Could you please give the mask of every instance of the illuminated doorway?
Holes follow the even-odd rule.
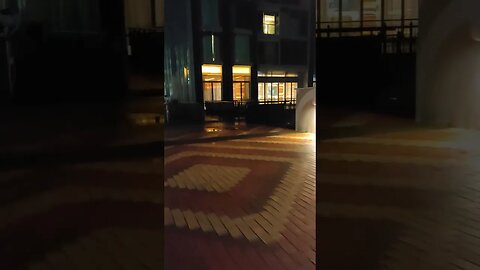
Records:
[[[246,102],[250,100],[250,95],[251,87],[250,89],[251,71],[251,66],[242,66],[236,65],[238,66],[233,66],[232,70],[233,76],[233,100],[236,102]]]
[[[203,92],[204,94],[204,102],[221,101],[222,99],[222,65],[213,65],[203,64],[202,67]]]

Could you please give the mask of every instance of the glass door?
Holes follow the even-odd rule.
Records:
[[[221,101],[222,99],[222,83],[220,82],[214,82],[212,83],[213,95],[213,101]]]
[[[235,82],[233,83],[234,101],[244,102],[250,100],[250,83],[248,82]]]
[[[221,82],[204,82],[203,86],[204,92],[204,101],[206,102],[217,101],[221,101],[222,97],[221,92]]]
[[[204,92],[204,102],[221,101],[222,99],[222,65],[215,65],[203,64],[202,67],[203,90]]]
[[[213,83],[208,82],[204,82],[204,88],[203,86],[204,92],[204,101],[213,101]]]

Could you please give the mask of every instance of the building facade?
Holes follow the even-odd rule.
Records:
[[[327,105],[345,106],[396,114],[408,117],[412,117],[415,113],[415,93],[417,40],[419,24],[419,0],[317,0],[317,56],[319,60],[317,64],[317,76],[320,83],[318,87],[319,100]]]
[[[255,103],[263,104],[276,103],[295,103],[296,89],[313,85],[315,54],[315,1],[309,0],[282,1],[278,0],[263,1],[243,0],[203,0],[199,1],[185,0],[179,1],[167,0],[165,4],[166,13],[165,50],[166,95],[179,103],[201,106],[206,103],[227,102],[236,104]]]
[[[386,28],[386,35],[396,36],[399,31],[405,36],[417,35],[416,29],[418,25],[419,4],[419,0],[317,0],[317,26],[323,37],[328,36],[353,36],[376,35],[380,34],[382,27]]]

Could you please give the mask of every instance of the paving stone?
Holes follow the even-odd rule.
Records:
[[[197,218],[199,225],[200,223],[201,229],[205,232],[213,232],[214,229],[213,228],[209,220],[206,215],[202,212],[197,212],[196,214],[195,212],[196,220]]]
[[[237,226],[248,241],[253,242],[257,241],[260,239],[258,237],[255,233],[249,226],[246,222],[246,221],[241,218],[238,218],[233,220],[234,224]]]
[[[200,226],[195,216],[192,211],[189,210],[184,212],[184,216],[190,230],[196,230],[200,228]]]
[[[185,218],[182,212],[178,209],[174,209],[170,212],[172,212],[173,218],[176,226],[180,228],[182,228],[186,226],[187,225],[186,222]]]
[[[216,233],[220,236],[226,235],[228,232],[226,228],[222,222],[219,217],[213,214],[208,214],[207,216],[214,229]]]
[[[243,235],[242,234],[239,229],[236,225],[230,218],[226,216],[223,216],[220,218],[223,224],[227,229],[230,235],[234,238],[239,238]]]

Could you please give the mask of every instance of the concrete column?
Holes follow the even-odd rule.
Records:
[[[417,58],[417,120],[424,123],[448,127],[471,128],[480,128],[480,36],[480,17],[477,13],[480,9],[480,0],[425,0],[420,3],[420,19]]]

